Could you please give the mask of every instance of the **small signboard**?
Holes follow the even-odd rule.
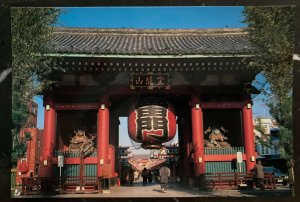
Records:
[[[63,167],[64,163],[64,156],[60,155],[58,157],[58,167]]]
[[[131,89],[140,88],[145,88],[149,89],[158,88],[169,89],[170,87],[170,83],[169,74],[156,74],[152,73],[146,74],[136,73],[132,73],[131,76],[131,83],[130,87]]]
[[[159,150],[151,150],[150,153],[150,158],[153,159],[163,159],[168,157],[168,151],[167,149],[163,147],[164,148],[162,148]]]
[[[238,152],[236,153],[237,157],[237,161],[238,163],[242,163],[243,162],[242,153],[243,152]]]

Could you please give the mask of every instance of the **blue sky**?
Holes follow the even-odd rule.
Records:
[[[242,23],[244,18],[242,14],[243,7],[234,6],[232,7],[120,7],[86,8],[67,8],[59,19],[58,26],[77,27],[87,27],[110,28],[185,28],[223,28],[227,27],[231,28],[236,27],[246,27],[246,24]]]
[[[242,13],[243,7],[236,6],[232,7],[120,7],[86,8],[65,8],[63,13],[59,18],[58,23],[54,26],[73,27],[98,28],[142,28],[157,29],[180,28],[184,29],[197,28],[235,28],[246,27],[247,25],[242,22],[244,18]],[[259,101],[262,96],[257,96],[254,101],[253,112],[255,117],[259,116],[264,117],[270,116],[264,103]],[[121,119],[120,134],[120,145],[132,145],[127,134],[127,124],[126,119]],[[43,129],[43,115],[42,98],[36,98],[37,103],[39,104],[38,119],[38,127]]]

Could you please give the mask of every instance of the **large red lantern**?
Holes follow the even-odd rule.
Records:
[[[131,110],[129,114],[128,121],[128,130],[130,138],[136,142],[141,143],[143,148],[148,149],[157,149],[162,147],[162,143],[167,142],[174,138],[176,131],[176,118],[175,113],[173,108],[167,101],[157,98],[144,98],[137,102]]]

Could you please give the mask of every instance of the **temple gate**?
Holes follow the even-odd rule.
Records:
[[[119,135],[118,127],[119,123],[118,117],[128,116],[130,107],[139,100],[154,97],[164,100],[172,105],[177,118],[179,141],[179,159],[182,178],[201,175],[210,172],[236,172],[236,152],[242,152],[242,171],[248,171],[253,168],[256,156],[254,142],[251,94],[258,92],[250,84],[258,72],[252,68],[251,64],[255,51],[248,40],[248,36],[244,29],[203,29],[181,30],[146,30],[124,29],[88,29],[56,28],[52,41],[48,45],[48,56],[58,59],[56,65],[64,66],[65,72],[53,75],[53,79],[60,80],[59,85],[44,93],[45,118],[44,143],[42,150],[39,177],[51,177],[57,175],[57,157],[60,153],[65,156],[65,165],[63,174],[70,176],[94,176],[112,178],[117,176],[119,164],[117,154]],[[84,141],[71,140],[80,131],[86,137]],[[83,143],[76,149],[72,150],[76,142]]]

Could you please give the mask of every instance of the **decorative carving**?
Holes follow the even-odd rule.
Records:
[[[71,151],[79,151],[83,152],[84,156],[86,156],[93,152],[95,150],[94,146],[94,142],[93,141],[95,138],[95,136],[93,136],[90,138],[85,135],[85,131],[81,130],[76,130],[78,131],[74,131],[75,135],[70,141],[70,144],[68,150]]]
[[[229,131],[225,129],[222,127],[213,129],[212,130],[210,126],[206,131],[205,129],[205,134],[209,134],[209,140],[205,140],[205,147],[214,148],[219,147],[224,148],[228,148],[232,146],[227,142],[225,141],[228,139],[227,137],[222,134],[224,134],[228,132]]]

